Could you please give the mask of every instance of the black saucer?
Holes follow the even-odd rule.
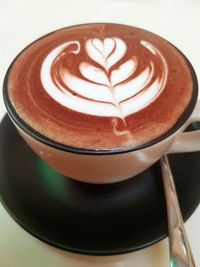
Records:
[[[106,255],[121,253],[137,250],[148,246],[166,237],[167,230],[165,204],[159,163],[141,174],[124,182],[108,185],[90,185],[74,181],[59,174],[50,168],[33,153],[17,133],[9,119],[6,115],[0,126],[0,193],[3,204],[14,219],[26,230],[43,241],[66,250],[87,254]],[[183,215],[185,220],[189,217],[199,204],[200,198],[200,152],[169,156],[174,176]]]

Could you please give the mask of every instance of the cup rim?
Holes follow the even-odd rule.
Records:
[[[4,103],[6,107],[8,114],[16,125],[27,134],[36,140],[46,145],[54,148],[60,150],[64,151],[78,154],[97,155],[108,155],[126,153],[135,151],[149,147],[158,143],[162,141],[170,136],[176,132],[188,120],[194,109],[198,98],[198,82],[196,74],[194,69],[191,63],[188,58],[184,55],[182,51],[170,42],[164,38],[150,31],[149,32],[161,38],[175,48],[185,61],[191,73],[193,86],[191,99],[189,103],[181,115],[173,126],[166,132],[158,137],[143,144],[131,147],[111,148],[102,149],[83,148],[66,145],[55,141],[51,139],[40,133],[34,129],[21,118],[16,111],[9,98],[7,86],[8,77],[12,66],[20,55],[30,46],[39,40],[55,32],[63,29],[68,28],[86,25],[97,24],[105,24],[102,22],[96,22],[94,23],[90,23],[80,24],[64,27],[50,32],[38,38],[34,41],[29,44],[19,53],[17,55],[11,63],[5,75],[3,86],[3,95]],[[117,23],[105,23],[112,24],[128,26],[133,27],[132,25],[128,25]],[[147,31],[144,29],[133,26],[136,28]]]

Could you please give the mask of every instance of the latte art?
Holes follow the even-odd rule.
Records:
[[[192,98],[193,89],[191,73],[186,61],[178,50],[164,39],[150,32],[130,26],[106,23],[98,23],[75,26],[62,29],[49,34],[39,39],[30,45],[17,57],[9,71],[8,78],[8,94],[13,108],[23,121],[37,132],[53,141],[69,146],[94,150],[108,150],[141,147],[141,145],[151,143],[162,136],[175,126],[189,104]]]
[[[46,57],[43,62],[41,69],[41,80],[45,90],[52,98],[60,104],[75,111],[91,115],[112,117],[116,117],[124,119],[127,116],[137,112],[147,106],[159,96],[165,86],[168,74],[167,62],[161,52],[152,44],[143,40],[140,41],[140,45],[151,53],[151,59],[147,64],[143,70],[138,73],[137,69],[138,67],[140,58],[135,55],[131,55],[129,59],[123,59],[126,53],[128,48],[125,42],[121,38],[113,37],[102,40],[96,38],[87,40],[84,47],[81,46],[80,42],[76,40],[64,43],[53,49]],[[78,58],[81,51],[85,49],[86,57],[74,67],[79,71],[74,75],[71,71],[67,63],[69,57],[73,54]],[[161,70],[158,71],[158,65]],[[120,62],[120,66],[116,64]]]

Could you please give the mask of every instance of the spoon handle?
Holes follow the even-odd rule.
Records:
[[[192,251],[188,239],[184,225],[183,219],[181,213],[177,196],[174,182],[172,174],[168,160],[165,154],[161,159],[161,167],[165,194],[167,210],[168,224],[169,243],[170,257],[170,267],[196,267],[192,253]]]

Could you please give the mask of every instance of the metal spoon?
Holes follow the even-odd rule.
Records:
[[[170,255],[170,267],[196,267],[194,260],[191,249],[185,229],[183,219],[181,213],[177,196],[174,182],[172,174],[168,160],[165,154],[161,159],[161,166],[165,195],[167,208],[168,222],[169,245]]]

